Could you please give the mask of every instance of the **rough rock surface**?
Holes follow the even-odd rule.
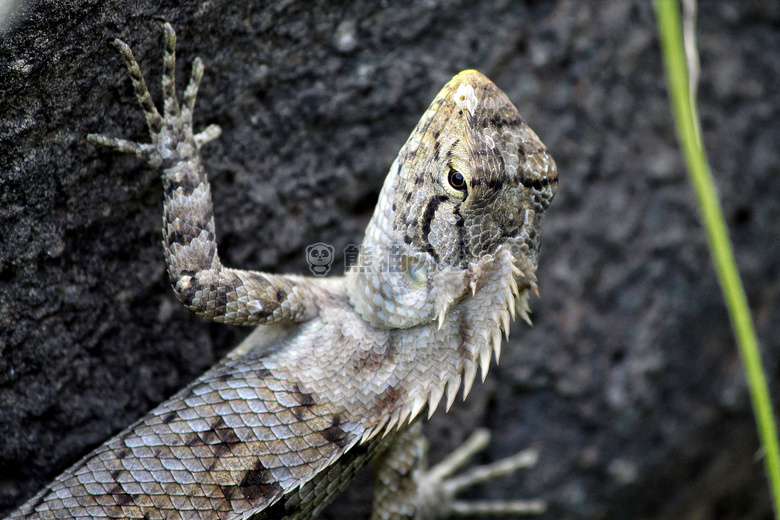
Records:
[[[769,519],[770,506],[744,379],[672,128],[650,2],[549,1],[545,2],[492,1],[322,2],[168,1],[35,1],[19,4],[13,24],[0,39],[0,516],[59,472],[200,373],[239,341],[247,331],[203,322],[178,306],[166,282],[160,237],[162,186],[139,161],[98,150],[84,141],[90,131],[138,139],[146,133],[118,54],[105,41],[119,36],[131,44],[158,100],[161,62],[157,16],[170,21],[178,31],[180,78],[194,56],[201,56],[207,66],[196,113],[198,125],[221,124],[223,136],[204,150],[213,186],[221,256],[228,266],[306,273],[305,246],[322,240],[342,250],[359,239],[390,163],[433,95],[459,69],[478,68],[504,89],[558,160],[560,192],[546,219],[540,273],[541,300],[533,301],[535,327],[516,324],[500,363],[464,404],[428,423],[436,460],[479,425],[491,427],[495,436],[485,462],[531,446],[542,452],[537,468],[474,491],[472,497],[544,497],[552,505],[544,518]],[[701,1],[699,41],[702,61],[700,106],[706,140],[777,401],[780,366],[780,296],[780,7],[774,2]],[[333,518],[366,513],[370,488],[355,486],[326,513]]]

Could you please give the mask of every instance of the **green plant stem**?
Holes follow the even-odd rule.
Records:
[[[689,79],[684,53],[678,0],[655,0],[654,3],[674,116],[690,179],[697,197],[711,252],[747,377],[757,427],[763,448],[763,458],[768,477],[776,518],[780,520],[780,450],[778,446],[778,436],[753,324],[744,290],[740,280],[724,220],[700,136],[700,124],[689,91]]]

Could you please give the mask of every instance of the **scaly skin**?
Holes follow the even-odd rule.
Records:
[[[93,142],[140,156],[160,170],[166,193],[163,234],[168,271],[178,300],[203,317],[235,324],[262,325],[229,356],[183,390],[73,466],[9,518],[309,518],[315,516],[370,458],[379,457],[376,519],[446,514],[453,504],[438,505],[441,493],[418,494],[415,487],[422,473],[420,428],[415,421],[426,407],[430,416],[445,394],[448,409],[462,383],[465,399],[480,365],[484,379],[493,350],[498,358],[502,336],[517,311],[527,320],[529,288],[534,290],[541,216],[554,196],[558,178],[553,160],[503,92],[477,71],[464,71],[453,78],[437,96],[392,165],[364,239],[357,266],[344,277],[312,278],[223,268],[218,258],[209,185],[200,160],[199,147],[220,134],[216,126],[194,135],[190,121],[203,66],[197,58],[180,107],[176,98],[174,76],[175,33],[164,23],[164,114],[157,113],[128,45],[114,41],[124,58],[151,133],[151,145],[90,134]],[[427,481],[427,487],[441,491],[441,478]]]

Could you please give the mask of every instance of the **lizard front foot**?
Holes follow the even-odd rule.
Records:
[[[532,467],[538,458],[537,452],[529,449],[490,464],[476,467],[467,472],[457,476],[452,476],[455,472],[466,464],[471,457],[484,449],[490,441],[490,433],[485,429],[478,429],[462,444],[437,465],[427,470],[421,477],[418,488],[417,503],[418,507],[416,519],[446,518],[450,516],[506,515],[518,516],[540,514],[546,511],[546,503],[541,500],[475,501],[462,501],[455,498],[460,491],[483,482],[512,473],[518,469]]]
[[[151,97],[140,69],[129,46],[120,39],[113,40],[112,44],[118,49],[124,60],[133,85],[138,102],[143,111],[151,137],[152,143],[138,143],[133,141],[96,134],[88,134],[87,139],[93,142],[124,153],[131,153],[145,160],[157,168],[193,158],[204,144],[218,137],[222,130],[216,125],[211,125],[197,135],[192,132],[192,115],[197,92],[204,70],[202,61],[196,57],[193,62],[190,81],[184,92],[181,107],[176,96],[175,73],[175,55],[176,37],[175,32],[169,23],[163,22],[163,61],[164,67],[162,79],[163,105],[163,115],[159,113]]]

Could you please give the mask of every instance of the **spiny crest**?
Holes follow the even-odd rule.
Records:
[[[470,274],[475,284],[475,296],[460,303],[453,310],[461,321],[457,323],[461,351],[451,371],[441,374],[439,379],[433,378],[423,382],[412,391],[407,402],[391,412],[386,419],[364,433],[361,443],[379,434],[386,435],[396,428],[414,420],[427,404],[429,419],[444,397],[447,411],[451,406],[462,385],[464,401],[470,392],[479,369],[483,382],[487,376],[492,355],[498,360],[501,352],[502,332],[508,340],[511,319],[518,311],[528,322],[528,304],[529,288],[536,285],[533,270],[524,273],[523,268],[530,269],[532,265],[517,261],[508,247],[500,247],[495,255],[485,257],[471,267]],[[444,355],[442,365],[445,369],[451,359]],[[445,340],[442,349],[449,349]],[[451,321],[446,326],[454,326]],[[441,334],[449,334],[444,329]]]

